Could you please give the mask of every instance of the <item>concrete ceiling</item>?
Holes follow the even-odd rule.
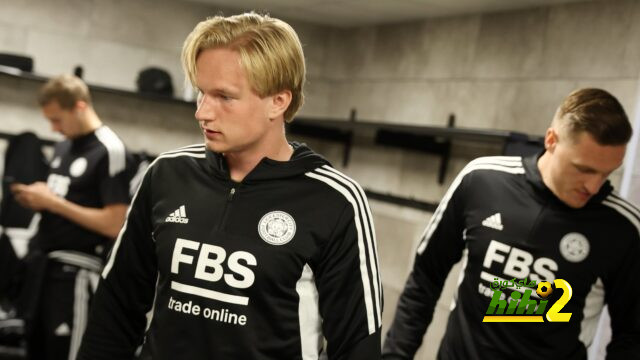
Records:
[[[594,0],[181,0],[186,1],[206,4],[211,6],[242,11],[250,10],[265,11],[274,16],[318,24],[343,27],[402,22],[428,18],[513,10],[554,5],[561,3],[592,1]]]

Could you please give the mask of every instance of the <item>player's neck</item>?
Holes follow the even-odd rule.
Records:
[[[537,161],[537,166],[541,176],[542,181],[546,187],[550,189],[552,193],[556,194],[556,190],[552,181],[551,180],[549,158],[551,156],[549,152],[545,152]]]
[[[103,125],[101,121],[95,112],[92,108],[85,109],[85,113],[81,119],[80,126],[79,136],[83,136],[93,132],[97,129]]]
[[[284,134],[271,141],[265,141],[260,144],[256,144],[248,149],[235,152],[230,152],[225,154],[232,181],[240,182],[245,178],[248,173],[252,171],[263,158],[267,158],[278,161],[289,161],[293,153],[293,149],[288,143]]]

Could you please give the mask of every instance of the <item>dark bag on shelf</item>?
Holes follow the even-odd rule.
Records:
[[[137,83],[137,88],[139,93],[167,96],[173,96],[173,87],[170,74],[164,69],[153,67],[145,68],[138,74]]]

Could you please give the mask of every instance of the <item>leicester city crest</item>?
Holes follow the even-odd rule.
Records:
[[[576,232],[566,234],[561,240],[560,243],[560,251],[563,257],[567,260],[574,263],[580,262],[584,260],[588,255],[590,250],[590,246],[589,242],[585,236],[581,234]]]
[[[70,175],[74,177],[78,177],[82,175],[86,171],[87,165],[87,161],[84,157],[80,157],[75,160],[72,163],[69,169],[69,171]]]
[[[266,242],[273,245],[283,245],[291,241],[295,234],[296,230],[296,225],[292,216],[285,212],[281,211],[273,211],[264,215],[259,222],[258,227],[258,231],[261,238]]]

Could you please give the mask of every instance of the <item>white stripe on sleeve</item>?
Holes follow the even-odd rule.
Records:
[[[102,126],[95,131],[95,134],[99,141],[104,145],[108,152],[109,168],[109,175],[113,177],[114,176],[125,169],[126,165],[125,147],[123,143],[111,129],[106,126]]]
[[[325,164],[322,169],[316,169],[317,172],[334,178],[349,188],[356,198],[361,216],[360,218],[364,223],[365,236],[367,241],[367,248],[369,256],[369,265],[372,272],[376,307],[376,313],[379,325],[381,322],[381,286],[378,271],[379,266],[376,242],[371,213],[363,190],[357,183],[345,175]]]
[[[416,253],[422,254],[426,248],[429,240],[438,226],[451,198],[465,176],[475,170],[492,170],[505,172],[513,174],[522,174],[526,173],[522,165],[521,157],[482,157],[472,161],[459,173],[450,186],[430,220],[421,237],[421,242]]]
[[[309,172],[305,175],[325,183],[336,190],[343,195],[352,206],[354,210],[355,223],[356,227],[358,243],[361,279],[364,291],[364,296],[369,334],[373,334],[376,330],[376,316],[373,307],[374,300],[371,293],[371,282],[369,278],[368,264],[366,258],[366,253],[363,234],[363,230],[361,225],[360,216],[361,216],[357,202],[353,196],[345,187],[345,186],[338,183],[333,179],[329,177],[311,172]]]

